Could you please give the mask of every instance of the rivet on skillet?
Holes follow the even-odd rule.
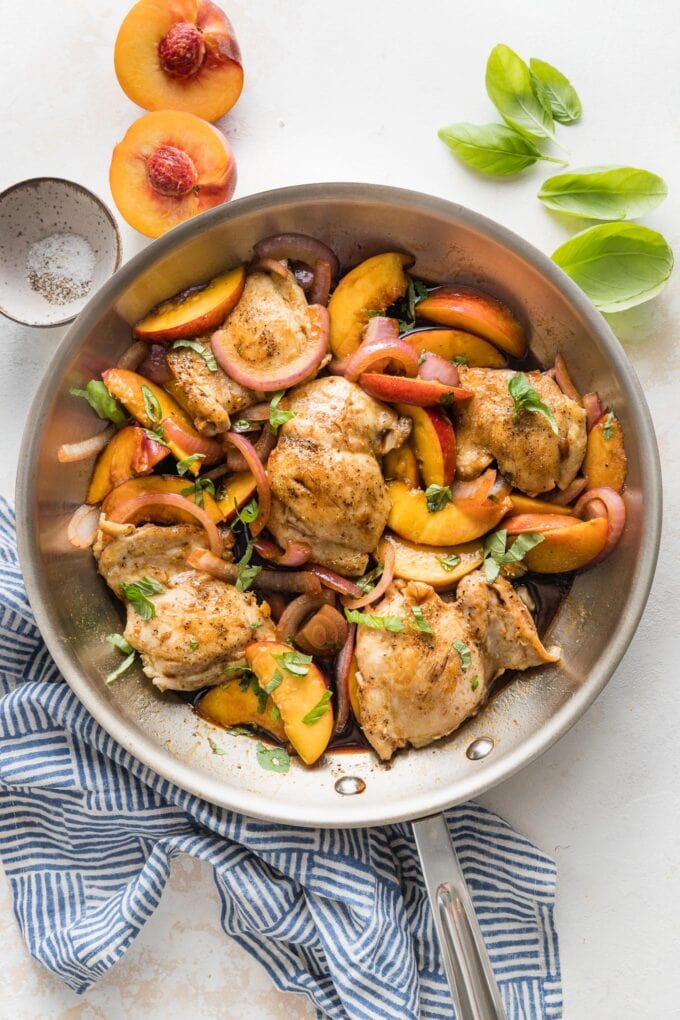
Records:
[[[359,794],[365,791],[366,783],[361,778],[353,776],[341,776],[336,782],[334,787],[336,792],[344,796]]]
[[[482,737],[476,739],[471,742],[466,751],[466,756],[472,760],[479,760],[485,758],[492,750],[494,746],[493,739],[486,737]]]

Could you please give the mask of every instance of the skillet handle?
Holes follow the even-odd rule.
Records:
[[[452,994],[457,1020],[506,1020],[506,1015],[466,882],[443,815],[439,814],[413,821],[412,826],[442,953],[444,966]]]

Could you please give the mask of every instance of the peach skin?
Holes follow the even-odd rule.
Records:
[[[490,295],[467,287],[448,286],[436,289],[417,305],[419,317],[444,325],[466,330],[489,341],[513,357],[522,357],[526,351],[527,341],[522,327],[512,311],[504,304]]]

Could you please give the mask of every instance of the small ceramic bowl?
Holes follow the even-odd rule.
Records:
[[[0,312],[15,321],[34,327],[63,325],[74,319],[88,300],[117,269],[121,261],[121,241],[117,226],[110,211],[98,197],[77,183],[64,179],[45,177],[22,181],[0,193]]]

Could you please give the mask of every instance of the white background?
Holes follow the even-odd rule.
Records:
[[[239,171],[238,196],[289,184],[330,180],[382,182],[426,191],[481,210],[550,252],[576,228],[553,219],[534,197],[540,183],[554,168],[548,163],[510,181],[482,178],[464,169],[436,138],[436,128],[457,120],[495,120],[483,87],[487,52],[499,41],[555,64],[572,77],[586,110],[581,124],[559,130],[575,167],[613,162],[650,168],[667,178],[672,195],[646,222],[661,229],[678,251],[680,196],[680,124],[677,79],[680,19],[673,0],[599,2],[595,0],[477,0],[469,6],[450,2],[267,0],[231,0],[229,9],[244,55],[246,86],[237,108],[222,124],[235,150]],[[611,684],[585,718],[544,757],[483,800],[559,861],[558,914],[567,1020],[678,1017],[679,808],[678,563],[680,352],[680,269],[664,295],[639,311],[611,318],[644,385],[657,428],[664,466],[666,507],[664,541],[652,598],[636,638]],[[276,994],[263,971],[220,932],[217,901],[208,870],[187,860],[176,865],[161,907],[122,963],[92,991],[79,999],[28,957],[1,885],[0,1015],[21,1018],[254,1018],[311,1017],[305,1001]],[[120,91],[113,72],[111,49],[127,0],[24,0],[18,5],[4,0],[2,11],[0,187],[37,174],[67,176],[89,186],[110,203],[107,179],[111,149],[140,111]],[[31,331],[2,319],[0,386],[0,492],[12,496],[20,438],[29,401],[63,330]],[[144,239],[123,226],[124,253],[127,258],[144,246]]]

